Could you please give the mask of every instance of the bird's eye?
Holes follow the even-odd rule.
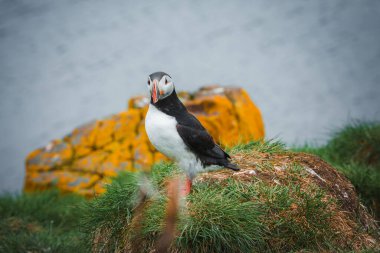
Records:
[[[165,84],[168,84],[169,83],[167,78],[165,78]]]
[[[147,81],[148,87],[150,84],[150,80]]]

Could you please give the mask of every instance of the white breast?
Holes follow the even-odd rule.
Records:
[[[152,105],[149,105],[149,109],[146,116],[145,122],[145,126],[147,134],[151,142],[155,148],[170,158],[175,159],[178,157],[178,151],[183,152],[185,148],[183,141],[179,135],[176,128],[177,123],[174,117],[168,115],[162,112]]]
[[[177,122],[175,118],[164,113],[159,110],[154,106],[150,104],[145,120],[145,126],[148,137],[154,147],[159,151],[170,158],[178,162],[181,169],[183,169],[190,177],[194,177],[199,171],[203,171],[203,167],[200,162],[196,157],[187,147],[178,133],[176,128]]]

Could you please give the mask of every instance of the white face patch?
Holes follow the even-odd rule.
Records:
[[[149,76],[148,79],[147,83],[150,94],[152,93],[153,85],[153,83],[151,79],[150,78]]]
[[[174,88],[174,84],[169,76],[165,75],[161,78],[161,79],[158,85],[159,87],[158,86],[160,94],[159,100],[160,99],[162,99],[168,96],[173,92]]]

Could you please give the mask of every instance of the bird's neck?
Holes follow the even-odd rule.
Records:
[[[173,90],[173,92],[169,96],[164,99],[160,100],[154,104],[151,100],[151,104],[161,111],[168,115],[176,117],[179,114],[187,111],[186,107],[184,105],[179,99],[177,95],[175,90]]]

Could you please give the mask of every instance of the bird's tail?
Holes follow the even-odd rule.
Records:
[[[225,167],[235,171],[239,171],[240,169],[237,165],[229,162],[228,162],[223,166]]]

